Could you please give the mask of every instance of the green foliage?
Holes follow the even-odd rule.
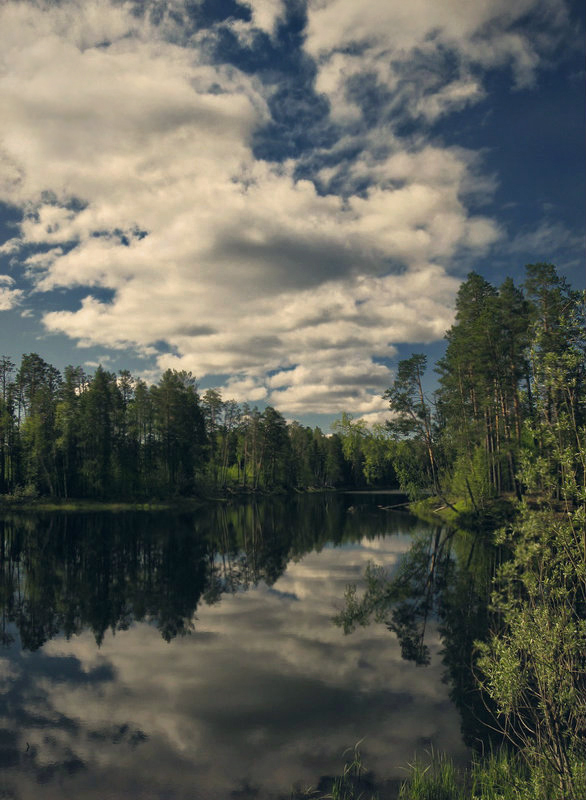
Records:
[[[421,499],[429,494],[431,485],[424,443],[411,441],[396,441],[392,447],[391,456],[395,473],[401,489],[406,493],[410,500],[415,501]]]
[[[62,375],[36,353],[25,354],[18,369],[8,358],[0,359],[0,493],[9,494],[18,486],[31,484],[41,496],[128,499],[194,495],[202,491],[299,489],[347,486],[400,486],[414,500],[436,493],[452,510],[456,508],[447,490],[471,504],[475,513],[483,512],[488,500],[505,492],[547,494],[560,504],[563,493],[570,503],[579,502],[578,489],[571,498],[564,486],[567,474],[580,467],[583,485],[586,466],[577,446],[586,422],[586,367],[583,302],[558,275],[551,264],[528,265],[524,292],[508,278],[498,290],[472,272],[458,291],[455,325],[448,331],[446,356],[438,365],[440,388],[431,401],[422,389],[426,358],[418,353],[398,363],[395,381],[385,394],[391,415],[387,425],[372,425],[344,413],[329,436],[296,423],[288,424],[275,408],[258,409],[223,399],[218,390],[208,389],[201,398],[191,374],[169,370],[150,388],[124,369],[117,375],[99,367],[91,377],[79,367],[67,367]],[[554,462],[548,456],[554,447],[558,455]]]
[[[557,786],[564,800],[583,798],[584,784],[576,785],[572,764],[578,759],[586,760],[585,734],[586,730],[586,566],[584,546],[584,508],[561,515],[550,510],[532,510],[525,508],[518,524],[502,534],[501,541],[510,549],[511,557],[498,571],[492,604],[499,616],[499,625],[488,642],[478,644],[479,677],[484,688],[495,703],[503,730],[513,743],[520,746],[531,764],[546,762],[557,778],[550,792]]]
[[[386,393],[395,416],[388,426],[397,440],[393,458],[397,475],[412,496],[449,483],[451,491],[474,509],[478,537],[489,506],[505,492],[516,492],[517,517],[494,539],[504,556],[496,572],[491,600],[492,632],[475,642],[475,679],[503,732],[524,759],[511,772],[500,758],[475,767],[472,776],[458,784],[452,768],[438,763],[428,770],[417,766],[403,798],[457,797],[557,800],[581,800],[586,794],[586,332],[583,295],[571,290],[550,264],[528,265],[525,294],[508,279],[498,291],[473,272],[462,285],[458,296],[456,322],[448,334],[447,354],[438,366],[440,384],[433,417],[421,388],[422,359],[418,356],[400,363],[395,385]],[[418,541],[392,578],[373,565],[367,569],[365,594],[358,598],[355,586],[348,589],[345,609],[336,621],[348,631],[374,618],[398,634],[404,656],[419,659],[427,657],[422,633],[433,604],[425,588],[431,583],[441,587],[438,608],[453,677],[462,676],[449,641],[456,638],[454,605],[447,575],[454,576],[437,546],[425,550]],[[469,663],[472,640],[467,641]]]
[[[11,494],[4,496],[8,501],[18,503],[28,503],[37,500],[39,496],[37,488],[32,484],[25,485],[20,485],[16,486]]]
[[[392,386],[382,396],[389,401],[391,416],[387,423],[387,427],[395,442],[405,441],[417,448],[417,459],[419,463],[419,477],[414,479],[415,470],[406,449],[395,450],[393,463],[403,489],[413,495],[413,499],[417,499],[414,489],[422,482],[422,469],[427,472],[427,486],[437,494],[441,493],[436,447],[431,409],[423,390],[422,382],[427,362],[426,357],[422,354],[414,354],[409,358],[399,362],[395,379]]]
[[[383,395],[388,399],[393,416],[387,424],[389,428],[398,438],[416,436],[425,437],[426,429],[430,424],[430,411],[423,394],[422,385],[422,377],[426,370],[427,360],[424,354],[414,354],[409,358],[399,362],[396,377],[392,386]]]
[[[350,414],[344,413],[339,420],[332,423],[331,428],[340,439],[344,460],[350,467],[351,473],[347,482],[357,486],[361,485],[394,487],[397,480],[393,464],[394,443],[387,425],[375,424],[369,427],[364,420],[356,419]]]
[[[538,469],[544,458],[551,468],[549,476],[542,469],[542,489],[556,490],[558,499],[567,461],[576,455],[577,442],[586,421],[586,362],[585,339],[586,324],[583,295],[571,289],[550,264],[528,264],[524,289],[515,286],[510,277],[497,289],[472,271],[460,287],[456,302],[456,321],[446,334],[447,346],[445,356],[436,364],[440,385],[432,400],[428,400],[421,384],[427,360],[419,353],[399,362],[395,381],[383,396],[388,399],[391,416],[387,424],[393,438],[404,446],[394,451],[393,462],[401,486],[415,499],[430,490],[448,504],[445,488],[454,496],[467,498],[479,512],[490,498],[513,492],[519,500],[526,489],[518,474],[522,462],[529,454]],[[546,459],[555,439],[570,448],[554,465]],[[582,463],[582,476],[586,475],[586,464]]]
[[[572,346],[565,345],[567,358],[553,362],[547,349],[532,353],[538,364],[534,389],[536,413],[530,424],[531,433],[544,445],[536,458],[524,457],[520,478],[534,502],[522,504],[518,522],[498,535],[498,542],[508,549],[510,556],[497,573],[492,601],[500,621],[489,641],[478,645],[480,681],[496,704],[503,730],[512,742],[521,747],[530,765],[546,762],[555,779],[547,791],[566,800],[581,800],[586,788],[584,778],[578,781],[574,767],[577,761],[586,762],[586,528],[586,490],[584,480],[586,457],[586,430],[577,424],[580,409],[568,400],[567,386],[578,380]]]
[[[364,441],[368,435],[368,429],[366,423],[362,420],[355,420],[352,414],[343,413],[340,419],[335,421],[331,426],[332,431],[339,434],[341,441],[343,454],[346,461],[351,465],[352,479],[355,485],[359,485],[363,479],[363,474],[364,454],[363,449]]]
[[[485,448],[478,444],[474,449],[471,458],[467,452],[462,452],[456,459],[450,484],[451,493],[455,496],[465,498],[470,501],[474,510],[481,510],[485,508],[487,501],[495,496],[495,491],[490,481],[490,467]]]
[[[363,470],[366,481],[369,487],[381,482],[389,485],[393,478],[390,466],[392,459],[393,445],[387,427],[377,422],[370,429],[364,439],[362,447],[364,457]]]

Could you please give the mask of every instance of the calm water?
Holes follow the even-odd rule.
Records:
[[[393,571],[409,551],[414,539],[434,532],[405,512],[380,510],[394,499],[372,495],[318,495],[235,505],[219,505],[194,514],[112,514],[5,516],[0,523],[2,632],[0,659],[0,798],[73,800],[289,797],[293,785],[314,786],[343,767],[343,752],[361,739],[363,758],[376,777],[398,780],[415,752],[435,747],[465,758],[458,711],[450,701],[435,623],[426,623],[426,643],[432,656],[427,667],[403,659],[397,638],[382,625],[374,625],[347,636],[330,620],[342,607],[346,584],[359,581],[371,559]],[[383,788],[382,796],[391,796],[392,783]]]

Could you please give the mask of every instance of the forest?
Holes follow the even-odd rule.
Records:
[[[25,499],[48,495],[55,498],[144,499],[192,496],[233,486],[248,491],[303,487],[333,487],[354,483],[353,461],[345,456],[341,435],[326,436],[317,428],[313,430],[295,422],[288,424],[280,413],[270,406],[263,410],[223,400],[219,392],[210,388],[201,395],[191,374],[169,370],[151,387],[125,370],[117,374],[98,367],[93,376],[86,375],[81,367],[67,367],[63,374],[34,353],[24,355],[18,370],[6,356],[1,361],[0,494]],[[361,463],[357,480],[364,482]]]
[[[168,370],[150,387],[124,370],[117,374],[98,367],[93,375],[87,375],[81,367],[66,366],[63,374],[36,353],[24,354],[17,370],[9,357],[0,358],[0,494],[24,501],[47,495],[54,498],[147,499],[200,496],[231,488],[246,491],[374,485],[397,486],[389,453],[390,433],[380,424],[370,431],[365,423],[346,415],[336,422],[331,436],[294,422],[287,423],[283,415],[269,405],[263,410],[223,399],[215,388],[199,394],[194,377],[190,373]]]

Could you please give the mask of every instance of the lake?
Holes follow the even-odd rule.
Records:
[[[372,625],[347,636],[331,620],[343,608],[346,585],[360,581],[370,560],[396,571],[416,540],[436,537],[437,530],[402,510],[382,510],[397,498],[372,494],[321,494],[215,504],[193,513],[4,514],[0,526],[2,641],[0,652],[0,798],[59,800],[289,798],[293,787],[327,786],[327,778],[343,769],[345,751],[359,742],[364,762],[380,785],[381,798],[392,797],[415,753],[436,748],[465,761],[469,752],[462,739],[460,714],[452,702],[437,620],[426,621],[427,666],[403,659],[399,639],[382,624]]]

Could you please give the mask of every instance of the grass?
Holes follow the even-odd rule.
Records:
[[[452,761],[445,756],[432,754],[432,760],[426,765],[419,760],[410,766],[411,773],[408,779],[403,784],[400,789],[399,800],[465,800],[466,796],[462,789],[460,776]]]
[[[411,774],[401,787],[399,800],[568,800],[558,781],[558,777],[543,760],[529,766],[520,753],[512,753],[502,750],[484,757],[475,758],[468,769],[458,770],[447,756],[433,756],[426,765],[420,761],[411,766]],[[586,797],[586,764],[576,758],[573,767],[575,782],[580,796]]]
[[[326,794],[312,788],[306,789],[301,795],[297,794],[291,795],[291,800],[299,800],[303,799],[312,800],[378,800],[378,795],[371,793],[368,788],[369,781],[366,775],[359,749],[360,741],[352,749],[345,752],[352,752],[352,758],[346,762],[342,774],[334,778],[330,789]]]
[[[431,753],[426,760],[418,759],[409,766],[409,776],[400,787],[398,800],[569,800],[560,788],[558,778],[542,759],[529,766],[520,753],[513,753],[503,749],[482,757],[476,756],[467,768],[458,769],[450,758],[442,754]],[[327,790],[308,789],[291,795],[291,800],[378,800],[364,767],[357,744],[352,756],[346,763],[342,774],[335,778]],[[586,765],[583,760],[575,757],[573,767],[575,783],[578,793],[575,797],[586,797]]]

